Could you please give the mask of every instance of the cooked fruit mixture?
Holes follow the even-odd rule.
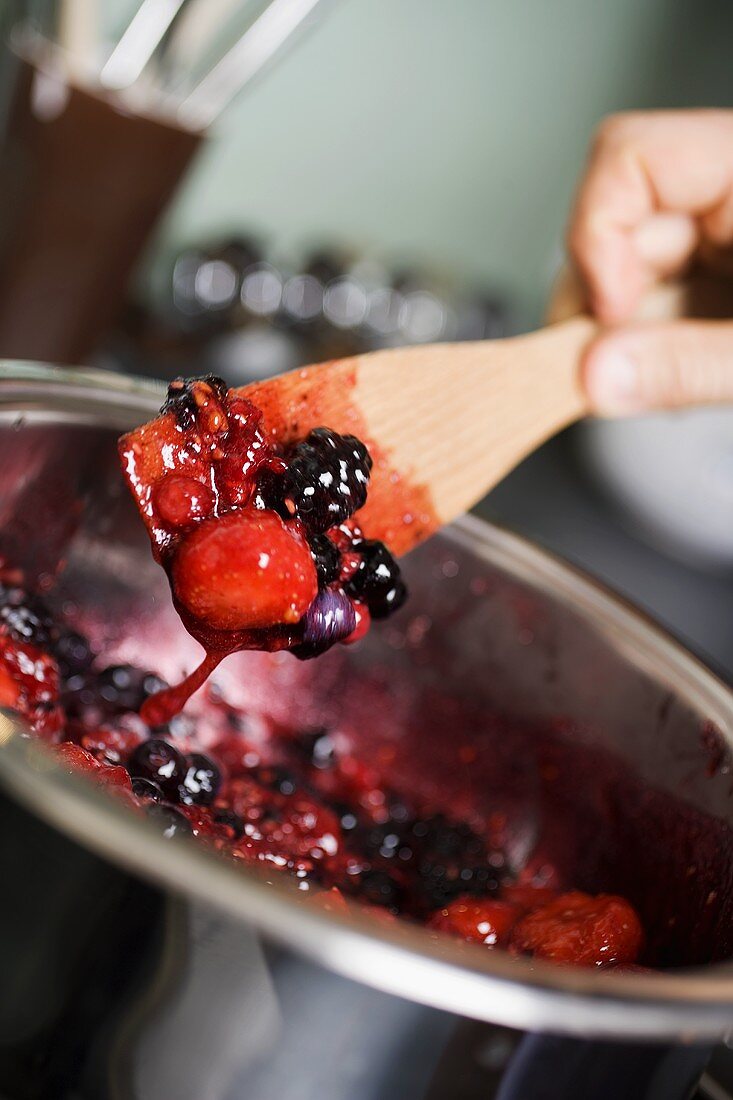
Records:
[[[642,930],[633,908],[621,897],[562,892],[547,885],[547,867],[537,882],[530,871],[515,873],[499,843],[492,822],[471,825],[394,790],[366,764],[341,748],[332,729],[274,728],[255,745],[246,737],[246,717],[230,708],[214,689],[208,689],[206,705],[196,721],[181,715],[153,728],[139,716],[146,702],[166,687],[154,672],[127,665],[106,665],[84,637],[53,617],[43,602],[13,585],[0,586],[0,703],[20,713],[37,735],[52,744],[64,767],[89,774],[140,814],[147,815],[165,837],[192,836],[230,860],[293,876],[309,903],[331,911],[347,911],[354,902],[388,922],[398,915],[487,948],[502,947],[513,953],[601,967],[635,963],[642,948]]]
[[[407,593],[397,564],[384,543],[364,537],[354,516],[366,502],[372,460],[362,441],[321,426],[302,439],[279,449],[265,437],[261,410],[215,377],[172,382],[161,417],[119,441],[123,467],[185,626],[207,651],[204,662],[183,684],[168,686],[153,672],[127,665],[106,665],[87,640],[7,576],[0,586],[0,704],[21,714],[35,734],[52,745],[65,768],[86,773],[154,822],[165,837],[190,835],[232,860],[292,875],[306,898],[329,911],[347,910],[354,901],[387,921],[400,916],[486,947],[565,962],[602,967],[634,964],[642,951],[643,935],[638,917],[624,898],[549,888],[546,867],[539,879],[511,868],[494,823],[469,823],[408,798],[342,747],[331,729],[276,729],[256,746],[246,741],[244,716],[229,708],[212,687],[196,721],[178,712],[225,655],[239,649],[289,650],[300,659],[315,657],[336,644],[358,641],[374,619],[384,619],[403,604]]]
[[[152,541],[154,554],[167,571],[176,608],[190,633],[204,646],[208,657],[184,684],[147,703],[146,717],[155,723],[171,717],[226,654],[242,649],[289,650],[301,660],[317,656],[338,642],[353,643],[367,631],[371,618],[385,618],[401,606],[407,595],[398,564],[383,543],[364,537],[353,516],[366,502],[372,460],[364,444],[354,437],[318,427],[294,445],[278,449],[264,438],[262,411],[220,379],[212,377],[172,382],[160,417],[119,441],[123,468]]]

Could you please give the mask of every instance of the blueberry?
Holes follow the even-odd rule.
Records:
[[[231,829],[233,833],[233,839],[240,839],[244,834],[244,822],[240,816],[233,811],[228,809],[221,808],[213,810],[213,818],[216,823]]]
[[[180,787],[186,777],[188,769],[185,757],[170,743],[160,738],[152,738],[136,747],[128,762],[128,770],[132,777],[151,780],[157,784],[169,799],[177,800]]]
[[[359,877],[358,886],[358,898],[368,904],[387,907],[392,910],[397,910],[400,904],[402,893],[400,886],[392,875],[385,871],[377,870],[363,871]]]
[[[140,777],[136,777],[132,779],[132,791],[137,797],[150,802],[160,803],[164,801],[164,795],[160,786],[154,781]]]
[[[288,468],[281,478],[279,488],[280,498],[289,509],[293,509],[310,536],[322,534],[330,528],[343,522],[365,504],[372,460],[364,444],[351,435],[342,436],[326,428],[319,428],[310,432],[306,439],[293,447],[287,458]]]
[[[356,628],[356,615],[352,602],[340,589],[327,589],[318,593],[301,621],[302,641],[290,651],[299,659],[307,659],[320,655],[337,643],[348,637]]]
[[[174,837],[191,835],[193,831],[191,825],[185,816],[173,807],[162,804],[152,803],[146,807],[146,814],[160,826],[162,834],[167,840]]]
[[[332,541],[325,535],[314,535],[310,541],[310,549],[316,566],[319,588],[324,589],[338,579],[341,567],[341,554]]]
[[[73,677],[83,675],[91,667],[93,656],[88,640],[80,634],[71,630],[66,630],[61,632],[53,647],[54,655],[57,661],[62,678],[67,681]]]
[[[186,759],[186,773],[183,781],[179,788],[179,801],[187,805],[210,805],[216,796],[221,784],[221,775],[218,767],[210,758],[200,753],[191,753]]]
[[[120,664],[107,667],[97,674],[97,688],[99,696],[112,710],[139,710],[146,698],[166,686],[164,681],[151,672],[129,665]]]
[[[377,540],[365,540],[355,546],[360,559],[358,568],[345,585],[346,592],[358,600],[367,603],[371,616],[376,619],[386,618],[401,607],[407,596],[407,588],[402,580],[399,566],[384,544]]]

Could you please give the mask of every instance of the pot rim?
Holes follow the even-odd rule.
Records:
[[[232,866],[215,853],[187,840],[164,840],[147,820],[137,817],[85,778],[63,772],[43,743],[29,737],[15,714],[0,710],[0,783],[16,798],[46,821],[93,851],[178,894],[186,894],[223,911],[332,970],[383,991],[458,1014],[517,1028],[589,1036],[647,1039],[718,1038],[733,1032],[733,962],[670,972],[618,973],[569,967],[491,952],[403,922],[383,926],[367,916],[330,914],[294,900],[293,884],[280,875],[271,880],[253,870]],[[647,669],[668,680],[693,708],[713,719],[729,745],[733,746],[733,691],[653,621],[581,571],[512,532],[470,516],[451,526],[444,536],[533,587],[548,592],[601,629],[610,644],[647,657]],[[65,369],[28,363],[0,362],[0,415],[58,418],[122,429],[157,412],[164,384],[82,368]]]

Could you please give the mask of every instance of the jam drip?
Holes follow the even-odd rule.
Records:
[[[301,659],[316,657],[338,642],[353,643],[365,633],[372,618],[384,619],[402,606],[407,594],[398,564],[382,542],[365,538],[353,515],[366,504],[372,460],[366,447],[358,438],[321,427],[310,431],[304,439],[279,448],[264,434],[262,410],[217,377],[209,377],[171,382],[161,416],[119,441],[123,468],[151,538],[154,554],[168,574],[175,605],[187,630],[204,646],[208,656],[185,682],[147,706],[161,722],[171,717],[225,655],[240,649],[288,650]]]

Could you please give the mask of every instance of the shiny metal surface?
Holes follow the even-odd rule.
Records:
[[[468,518],[414,554],[406,567],[415,592],[410,624],[418,623],[428,641],[415,641],[415,631],[373,633],[367,644],[336,657],[343,686],[382,666],[404,686],[410,705],[439,680],[460,703],[491,704],[525,723],[563,713],[573,719],[579,738],[619,755],[649,789],[661,789],[720,825],[733,822],[729,773],[709,774],[710,756],[700,735],[705,720],[714,724],[730,750],[733,745],[733,696],[730,690],[651,623],[585,577],[509,533]],[[437,938],[407,923],[377,928],[370,920],[332,916],[304,907],[286,881],[267,882],[192,844],[164,842],[151,828],[81,780],[60,773],[40,747],[20,734],[16,721],[6,713],[0,722],[0,780],[8,791],[56,828],[151,882],[213,906],[329,968],[390,993],[475,1018],[521,1028],[613,1037],[701,1038],[727,1035],[733,1027],[733,965],[723,962],[664,973],[604,973],[539,964]],[[60,582],[76,601],[123,625],[116,642],[119,652],[180,668],[196,649],[172,617],[164,579],[150,559],[147,544],[116,469],[115,434],[157,411],[160,388],[107,375],[6,363],[0,370],[0,551],[20,553],[20,543],[2,545],[19,517],[33,518],[22,530],[37,533],[31,557],[38,570],[48,569],[61,544],[70,563]],[[233,659],[227,687],[246,692],[251,681],[278,673],[267,659],[245,655],[248,673]],[[542,824],[533,819],[533,782],[517,795],[519,847],[530,846]],[[74,532],[54,520],[65,489],[85,503]],[[713,854],[721,891],[729,892],[733,851]],[[434,761],[420,759],[415,766],[415,782],[428,782]],[[43,470],[56,473],[52,499],[43,500]],[[520,774],[532,777],[537,766],[530,753],[521,759]],[[317,697],[324,672],[303,687]],[[465,776],[445,777],[459,788]]]

